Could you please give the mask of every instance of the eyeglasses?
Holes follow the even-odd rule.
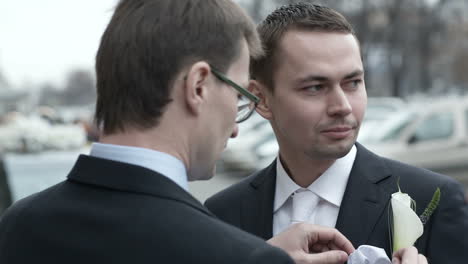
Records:
[[[224,82],[232,87],[238,91],[240,95],[237,105],[238,110],[236,119],[236,123],[242,122],[246,120],[251,116],[253,112],[260,100],[259,98],[250,92],[246,89],[237,84],[228,78],[223,74],[211,66],[211,71],[220,81]]]

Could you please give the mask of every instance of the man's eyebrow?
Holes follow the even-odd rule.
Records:
[[[324,76],[316,75],[308,75],[308,76],[296,79],[295,82],[295,83],[300,84],[309,82],[316,81],[324,82],[329,80],[330,79]]]
[[[316,81],[321,82],[326,82],[330,80],[328,77],[319,75],[308,75],[308,76],[297,78],[299,79],[296,79],[295,83],[299,84]],[[349,79],[354,78],[358,76],[360,76],[364,74],[364,71],[360,69],[358,69],[346,75],[345,76],[343,79]]]
[[[364,71],[360,69],[355,71],[354,71],[347,75],[346,75],[344,79],[349,79],[354,78],[358,76],[360,76],[364,74]]]

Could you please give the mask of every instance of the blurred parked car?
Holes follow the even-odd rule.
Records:
[[[467,181],[468,177],[468,97],[461,98],[429,99],[424,103],[420,102],[412,104],[409,108],[400,112],[372,131],[372,135],[360,140],[366,147],[380,155],[405,162],[410,164],[453,176],[462,181]]]
[[[373,131],[383,124],[384,122],[390,118],[396,113],[407,107],[406,103],[402,99],[395,97],[369,97],[366,111],[364,119],[361,124],[361,127],[358,136],[358,140],[364,139],[371,135]]]
[[[11,113],[0,125],[0,149],[6,152],[21,152],[32,153],[47,150],[67,150],[80,148],[86,144],[86,134],[83,127],[79,125],[67,124],[53,125],[48,120],[36,115],[26,116],[19,113]]]
[[[377,120],[382,120],[386,119],[390,115],[400,110],[406,106],[405,101],[400,98],[396,97],[369,97],[368,100],[365,118],[366,121]]]

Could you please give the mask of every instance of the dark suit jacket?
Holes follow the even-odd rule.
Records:
[[[424,235],[417,241],[416,245],[420,252],[426,255],[432,264],[468,263],[468,207],[464,199],[464,194],[460,185],[448,177],[377,156],[357,143],[357,154],[344,195],[337,220],[336,228],[344,234],[353,244],[356,248],[363,244],[373,245],[385,249],[390,256],[391,248],[388,223],[389,201],[392,193],[397,192],[397,180],[400,179],[400,186],[403,192],[408,193],[417,203],[417,214],[420,215],[430,200],[437,187],[441,187],[441,199],[438,207],[424,228]],[[212,212],[225,221],[258,236],[268,239],[272,237],[273,204],[276,179],[276,162],[271,165],[208,199],[205,204]]]
[[[4,163],[3,158],[0,154],[0,217],[4,211],[10,206],[12,201],[11,198],[11,194],[8,182],[7,172]]]
[[[142,167],[81,155],[65,181],[46,190],[19,201],[8,210],[0,223],[0,264],[46,263],[50,264],[79,263],[252,263],[293,263],[286,253],[278,249],[267,245],[263,240],[222,222],[214,217],[207,209],[188,193],[166,177]]]

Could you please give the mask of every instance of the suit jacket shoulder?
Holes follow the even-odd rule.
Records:
[[[16,264],[33,262],[38,259],[46,263],[85,263],[90,261],[98,263],[270,263],[293,263],[285,252],[270,246],[258,238],[218,220],[199,202],[188,193],[166,177],[141,167],[89,157],[80,157],[66,181],[20,201],[11,207],[0,222],[0,263]]]

